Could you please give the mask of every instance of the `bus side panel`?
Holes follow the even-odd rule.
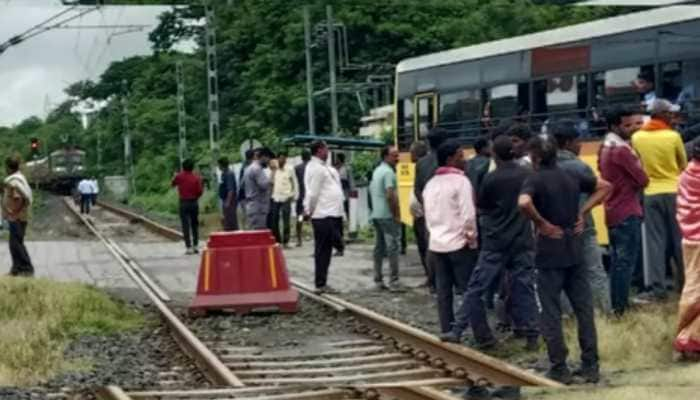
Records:
[[[397,181],[401,220],[405,224],[411,226],[413,225],[413,219],[409,207],[411,194],[414,189],[415,168],[415,164],[410,161],[410,156],[406,157],[403,153],[397,166]]]
[[[590,166],[596,175],[599,176],[598,165],[598,150],[601,142],[587,142],[582,144],[580,159]],[[596,229],[598,242],[602,246],[609,245],[609,239],[607,227],[605,221],[604,210],[603,206],[597,206],[592,211],[592,213]]]

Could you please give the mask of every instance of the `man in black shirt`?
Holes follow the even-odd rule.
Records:
[[[488,173],[491,160],[491,148],[489,140],[486,138],[478,138],[474,144],[474,149],[477,154],[466,163],[466,174],[472,184],[475,193],[479,193],[480,187],[487,173]]]
[[[222,203],[223,219],[223,225],[224,231],[235,231],[239,229],[238,224],[236,207],[237,203],[236,199],[237,195],[237,189],[236,178],[234,172],[230,170],[228,157],[221,157],[218,162],[221,173],[221,182],[219,186],[219,197]]]
[[[465,298],[469,315],[459,315],[450,340],[459,341],[462,332],[470,321],[478,348],[488,348],[496,345],[496,340],[488,324],[483,298],[488,289],[506,267],[510,272],[510,294],[512,298],[512,314],[515,325],[515,334],[528,340],[528,348],[535,350],[539,334],[537,327],[537,309],[534,280],[534,244],[531,222],[518,210],[518,200],[523,183],[533,172],[529,169],[518,165],[514,159],[515,155],[511,138],[507,136],[499,136],[494,140],[493,151],[497,169],[484,177],[477,201],[481,241],[480,253],[476,268],[471,276]]]
[[[582,259],[581,235],[585,224],[584,215],[604,200],[611,188],[608,182],[591,176],[563,170],[557,166],[557,147],[555,139],[549,135],[538,135],[529,142],[529,152],[536,172],[525,181],[518,202],[519,207],[534,223],[537,229],[535,265],[538,269],[537,280],[537,290],[541,305],[540,326],[547,346],[550,363],[548,377],[567,384],[572,382],[572,376],[566,362],[568,351],[563,337],[561,315],[561,291],[565,292],[571,303],[578,325],[578,333],[581,350],[581,369],[573,373],[588,382],[597,382],[599,378],[598,351],[591,288]],[[580,208],[579,200],[582,193],[592,194]]]
[[[304,199],[306,191],[304,177],[307,165],[311,158],[311,153],[307,150],[303,150],[301,154],[302,163],[295,166],[294,170],[296,175],[299,193],[296,203],[296,209],[295,207],[297,221],[296,224],[297,247],[302,247],[302,231],[304,220]]]

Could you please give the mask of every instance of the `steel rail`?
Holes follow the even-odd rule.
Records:
[[[324,294],[314,294],[314,299],[323,299],[323,303],[337,310],[344,309],[353,315],[361,323],[369,327],[376,338],[392,338],[401,344],[400,349],[413,354],[419,359],[430,360],[434,366],[448,368],[457,379],[467,379],[478,385],[486,384],[524,386],[563,387],[561,383],[541,376],[464,346],[441,342],[436,336],[347,301],[335,296]],[[168,232],[169,237],[182,237],[180,232],[163,226],[154,221],[118,207],[99,202],[103,207],[121,215],[127,215],[151,227],[156,232]],[[304,294],[313,294],[313,288],[292,279],[292,284]]]
[[[116,244],[106,237],[87,219],[72,206],[68,198],[64,198],[64,203],[88,228],[105,246],[133,280],[149,298],[156,307],[169,327],[174,339],[185,353],[189,356],[212,383],[234,387],[240,387],[244,385],[223,362],[194,335],[178,318],[159,297],[157,293],[144,281],[143,277],[133,271],[128,261],[121,256],[125,253]]]

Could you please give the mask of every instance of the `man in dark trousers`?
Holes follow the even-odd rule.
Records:
[[[588,212],[585,216],[585,226],[581,236],[583,260],[583,266],[587,269],[592,289],[595,308],[606,314],[611,312],[610,299],[610,288],[609,279],[603,265],[601,250],[597,240],[597,234],[592,215]],[[576,121],[569,119],[562,119],[549,124],[549,132],[556,138],[558,147],[557,162],[561,169],[578,174],[585,174],[594,179],[595,175],[591,168],[578,157],[581,146],[578,133],[576,129]],[[580,203],[584,204],[587,199],[588,194],[582,194]]]
[[[193,172],[194,166],[193,160],[188,159],[183,162],[182,171],[175,175],[171,182],[172,186],[177,187],[180,201],[179,210],[185,244],[187,249],[185,254],[198,254],[198,229],[199,225],[198,216],[199,211],[198,200],[203,193],[203,187],[201,178]]]
[[[309,151],[305,149],[301,154],[302,162],[295,167],[294,171],[296,175],[299,193],[296,202],[296,231],[297,241],[296,246],[301,247],[303,243],[302,234],[303,236],[304,212],[304,200],[306,193],[304,178],[306,168],[311,158]]]
[[[533,173],[530,169],[516,164],[512,141],[508,136],[499,136],[494,140],[493,148],[496,170],[486,175],[482,183],[477,202],[480,225],[481,246],[477,265],[470,279],[465,298],[467,305],[468,315],[458,315],[453,331],[442,339],[457,343],[461,341],[461,334],[470,322],[478,348],[491,348],[497,343],[488,322],[483,296],[506,268],[510,271],[509,293],[512,298],[512,315],[515,325],[515,335],[527,340],[527,348],[533,350],[537,348],[538,328],[538,312],[535,295],[534,252],[534,240],[530,221],[518,210],[518,200],[523,183]]]
[[[310,147],[312,158],[306,167],[305,180],[306,195],[304,201],[305,215],[311,218],[314,235],[315,288],[318,293],[331,293],[338,292],[326,284],[332,254],[333,246],[338,246],[341,239],[342,218],[344,213],[343,204],[344,197],[339,175],[336,169],[327,164],[329,152],[325,141],[314,141]]]
[[[235,173],[230,169],[228,157],[221,157],[218,162],[221,173],[221,182],[219,186],[219,197],[222,203],[223,221],[223,227],[224,231],[234,231],[239,230],[237,218],[237,199],[237,187]]]
[[[605,218],[610,238],[611,261],[610,266],[610,296],[614,313],[619,316],[624,314],[628,307],[630,286],[634,272],[641,255],[641,223],[643,214],[640,196],[649,181],[638,156],[629,142],[632,135],[635,131],[634,122],[635,116],[640,114],[640,110],[620,107],[611,111],[606,117],[609,131],[599,149],[598,166],[602,177],[613,184],[612,192],[605,202]]]
[[[586,175],[563,170],[557,164],[557,147],[555,139],[550,135],[538,135],[531,140],[528,147],[535,172],[524,182],[518,202],[519,208],[535,224],[537,241],[535,264],[538,269],[537,278],[537,292],[541,304],[540,327],[547,346],[550,365],[547,377],[568,384],[573,380],[567,364],[568,351],[562,331],[561,292],[565,293],[571,303],[578,325],[578,336],[581,349],[581,368],[573,373],[587,382],[597,382],[599,378],[599,360],[592,294],[587,272],[583,264],[581,238],[585,223],[584,215],[601,202],[609,194],[611,186],[607,181]],[[591,194],[582,207],[579,202],[581,193]]]
[[[415,239],[421,262],[425,272],[426,280],[424,286],[434,293],[434,274],[430,272],[427,262],[427,247],[428,249],[427,236],[423,207],[416,199],[415,193],[411,193],[410,202],[410,211],[413,218],[413,228]],[[425,143],[420,141],[412,143],[410,150],[411,160],[414,164],[428,153],[428,149]]]
[[[12,260],[12,265],[9,274],[12,276],[19,276],[30,277],[34,275],[34,268],[24,242],[24,239],[29,218],[31,205],[33,200],[32,190],[23,174],[20,171],[20,160],[15,157],[8,157],[5,161],[7,176],[3,182],[2,215],[9,225],[9,247]]]
[[[447,137],[447,132],[440,128],[435,128],[428,134],[427,139],[430,150],[428,154],[419,159],[415,166],[414,195],[417,202],[422,208],[424,207],[422,194],[426,184],[433,176],[438,167],[437,158],[437,150]],[[435,276],[435,266],[433,261],[429,252],[428,252],[425,259],[427,267],[427,284],[431,293],[436,293]],[[419,218],[413,223],[417,224],[416,230],[426,235],[422,238],[426,244],[426,248],[429,241],[429,233],[425,224],[425,218]]]

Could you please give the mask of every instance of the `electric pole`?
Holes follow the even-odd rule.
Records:
[[[122,120],[123,126],[124,156],[125,174],[127,177],[129,188],[128,193],[133,194],[135,189],[133,171],[132,149],[128,114],[128,86],[126,80],[122,80],[122,111],[123,115]]]
[[[180,167],[181,169],[185,158],[188,156],[186,142],[186,122],[185,99],[184,79],[182,73],[182,61],[176,61],[176,68],[177,92],[178,126],[179,124],[179,155]]]
[[[209,126],[209,132],[211,156],[211,160],[210,164],[212,180],[212,185],[216,185],[217,181],[216,168],[219,152],[219,107],[218,84],[218,73],[216,49],[216,28],[215,13],[211,1],[205,1],[205,18],[206,40],[207,64],[208,92]]]
[[[335,42],[335,29],[333,17],[333,10],[331,5],[326,6],[327,21],[327,35],[329,66],[330,88],[330,96],[332,123],[332,135],[337,135],[339,123],[338,120],[338,112],[336,78],[336,65]]]
[[[314,95],[313,90],[313,70],[311,48],[310,16],[309,6],[304,6],[303,11],[304,23],[306,70],[307,105],[308,117],[308,124],[309,134],[316,135],[315,122]]]

